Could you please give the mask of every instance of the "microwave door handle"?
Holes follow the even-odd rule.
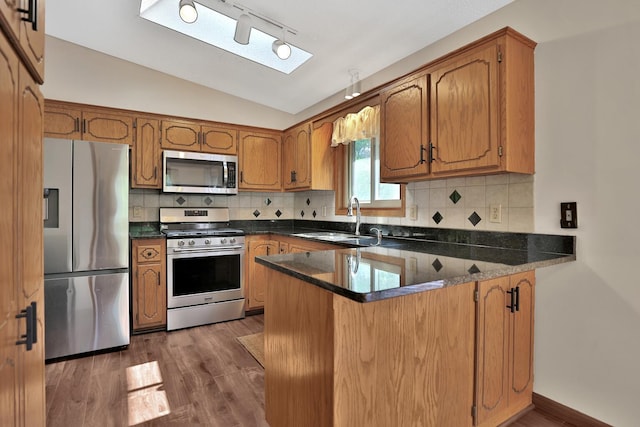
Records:
[[[227,161],[223,162],[223,183],[222,188],[226,187],[229,179],[228,174],[228,172]]]

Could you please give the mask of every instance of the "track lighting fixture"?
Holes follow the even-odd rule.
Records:
[[[193,0],[180,0],[179,5],[179,13],[180,17],[184,22],[188,23],[192,23],[197,20],[198,14],[194,4]]]
[[[285,60],[289,58],[291,54],[291,47],[286,43],[282,40],[277,40],[273,41],[272,48],[273,52],[282,60]]]
[[[249,15],[244,13],[240,15],[237,21],[236,28],[234,36],[234,40],[238,43],[246,46],[249,42],[251,30],[251,19]]]
[[[348,70],[351,77],[349,86],[345,90],[345,94],[344,98],[347,100],[353,99],[361,94],[361,83],[359,78],[359,74],[357,70]]]

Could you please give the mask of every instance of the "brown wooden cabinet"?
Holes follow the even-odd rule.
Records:
[[[162,140],[161,144],[163,149],[224,154],[237,154],[238,130],[231,126],[221,126],[207,125],[200,122],[181,120],[162,120]]]
[[[27,9],[32,6],[27,1],[21,0],[2,0],[0,3],[0,23],[3,28],[7,38],[13,45],[16,51],[21,58],[24,65],[30,73],[37,84],[43,83],[44,79],[44,34],[45,0],[40,0],[32,4],[37,11],[32,15],[36,20],[35,24],[23,20],[22,18],[27,18],[28,14],[17,11],[20,8]]]
[[[516,414],[531,404],[533,388],[533,344],[535,273],[530,271],[524,273],[478,282],[476,362],[476,425],[487,426],[494,426]]]
[[[283,189],[288,190],[333,190],[333,153],[330,147],[332,127],[329,122],[314,129],[312,123],[305,123],[286,131],[283,135],[282,159],[283,165]]]
[[[381,112],[380,135],[381,140],[380,149],[380,171],[382,180],[394,182],[408,180],[415,178],[423,178],[428,175],[429,169],[428,157],[429,143],[429,122],[428,75],[421,73],[397,83],[381,92],[380,99]]]
[[[134,116],[125,112],[119,113],[118,110],[86,107],[53,101],[47,101],[45,108],[44,137],[74,139],[98,142],[106,142],[132,145],[134,140]]]
[[[246,258],[245,281],[246,309],[251,310],[260,309],[264,307],[265,297],[265,290],[266,284],[264,278],[256,273],[255,256],[273,255],[279,253],[279,242],[271,239],[269,235],[255,235],[246,237]]]
[[[490,174],[503,172],[534,173],[534,73],[533,54],[535,43],[510,28],[506,28],[458,50],[430,64],[427,68],[383,90],[381,94],[381,175],[383,182],[404,182],[445,177]]]
[[[166,265],[166,240],[161,238],[156,239],[137,239],[132,241],[133,272],[132,291],[132,301],[133,331],[141,331],[151,329],[166,328],[167,308]]]
[[[44,103],[37,84],[15,46],[0,32],[0,138],[3,153],[0,157],[0,165],[3,175],[0,185],[0,196],[3,201],[0,207],[0,243],[4,249],[0,253],[0,375],[2,385],[0,395],[0,425],[19,426],[45,426],[44,341],[43,237],[42,220],[42,130]],[[2,6],[0,23],[4,29],[6,18],[13,19]],[[28,349],[26,344],[18,343],[26,340],[27,335],[33,339],[32,347]],[[27,330],[27,316],[33,325],[31,331]]]
[[[263,130],[259,132],[245,131],[240,131],[239,148],[239,184],[238,188],[242,190],[265,191],[282,191],[282,181],[281,177],[282,173],[281,163],[282,143],[282,132]]]
[[[140,117],[136,119],[135,125],[136,133],[135,141],[132,148],[131,169],[131,188],[162,188],[162,151],[160,145],[160,121],[156,119]]]

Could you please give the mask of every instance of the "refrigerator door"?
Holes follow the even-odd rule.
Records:
[[[129,345],[129,273],[117,273],[92,276],[69,277],[45,280],[45,298],[46,302],[45,319],[45,358],[50,359],[121,346]]]
[[[44,138],[44,197],[43,202],[44,214],[44,274],[71,272],[72,247],[72,140]]]
[[[74,141],[73,180],[73,271],[87,271],[105,269],[128,268],[129,247],[128,242],[128,145]]]

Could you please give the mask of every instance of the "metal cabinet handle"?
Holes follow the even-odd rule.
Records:
[[[424,153],[426,150],[426,149],[421,143],[420,148],[420,164],[423,164],[425,161],[424,157]]]
[[[510,305],[507,305],[506,308],[509,308],[511,313],[513,313],[519,311],[519,286],[514,287],[516,288],[512,288],[506,293],[510,294]]]
[[[434,160],[434,156],[433,151],[436,147],[430,141],[429,146],[429,163],[432,163]]]
[[[17,11],[21,13],[28,15],[21,18],[22,21],[31,22],[33,31],[38,31],[37,24],[37,0],[29,0],[29,8],[27,9],[18,8]]]
[[[33,302],[14,317],[18,318],[16,319],[25,318],[26,320],[26,333],[22,335],[20,340],[16,341],[16,345],[25,345],[27,351],[32,350],[33,344],[37,342],[37,330],[36,326],[37,312],[37,306],[36,302]]]

